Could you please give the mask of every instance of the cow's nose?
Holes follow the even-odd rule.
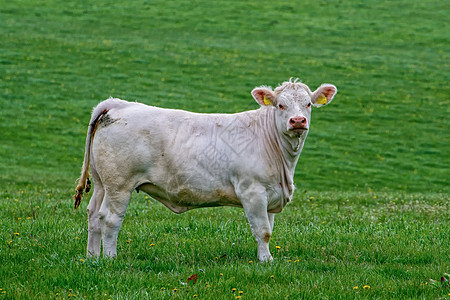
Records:
[[[290,125],[295,129],[306,128],[307,124],[306,119],[305,117],[294,117],[289,120]]]

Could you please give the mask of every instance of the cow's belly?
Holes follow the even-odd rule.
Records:
[[[242,205],[238,198],[232,189],[228,188],[218,188],[210,190],[202,190],[186,187],[188,186],[181,186],[175,189],[166,188],[166,189],[151,183],[146,183],[139,186],[138,189],[143,191],[150,195],[153,198],[163,204],[172,211],[179,214],[192,209],[206,207],[229,206],[242,207]]]

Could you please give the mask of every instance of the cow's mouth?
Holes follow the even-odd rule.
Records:
[[[289,132],[291,132],[292,136],[299,137],[308,132],[308,128],[291,128],[290,127]]]
[[[309,129],[307,128],[291,128],[290,130],[294,132],[299,132],[306,131]]]

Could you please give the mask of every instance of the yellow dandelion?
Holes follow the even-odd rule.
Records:
[[[282,248],[280,246],[276,246],[276,249],[279,250]]]
[[[223,273],[220,273],[219,276],[222,277],[223,275]]]
[[[358,288],[358,286],[354,286],[353,289],[353,290],[357,290]]]
[[[215,257],[216,260],[218,260],[218,257]]]
[[[241,299],[241,296],[236,296],[235,299]]]
[[[80,260],[83,264],[85,261],[84,259],[80,259]]]
[[[78,240],[79,238],[80,237],[76,236],[75,239]]]
[[[198,296],[199,295],[195,294],[194,293],[193,298],[197,298]]]
[[[293,262],[300,262],[300,260],[298,259]]]
[[[155,246],[155,244],[153,243],[151,243],[150,246],[151,247]]]
[[[211,286],[208,284],[206,284],[206,287],[209,288]]]
[[[251,261],[250,259],[249,263],[253,263],[252,259]]]
[[[239,295],[242,295],[243,293],[243,291],[239,291]]]
[[[131,243],[131,240],[126,240],[126,243]]]
[[[14,233],[14,235],[19,236],[20,234],[21,233],[16,233],[18,232]]]
[[[232,288],[232,291],[233,293],[236,292],[237,289],[236,288]]]
[[[55,296],[59,296],[61,294],[57,293],[56,292]]]
[[[161,287],[161,290],[165,290],[165,287]]]
[[[369,289],[372,288],[368,285],[365,285],[364,284],[363,289]]]
[[[288,261],[287,259],[287,262],[291,262],[293,261],[289,259]]]
[[[69,289],[69,293],[72,293],[74,291],[71,289]]]
[[[270,278],[273,279],[274,279],[274,275],[271,275]]]

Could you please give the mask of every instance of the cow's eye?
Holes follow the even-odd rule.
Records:
[[[307,104],[307,108],[310,108],[311,106],[311,102]]]
[[[278,104],[278,107],[282,110],[286,109],[285,108],[282,104]]]

